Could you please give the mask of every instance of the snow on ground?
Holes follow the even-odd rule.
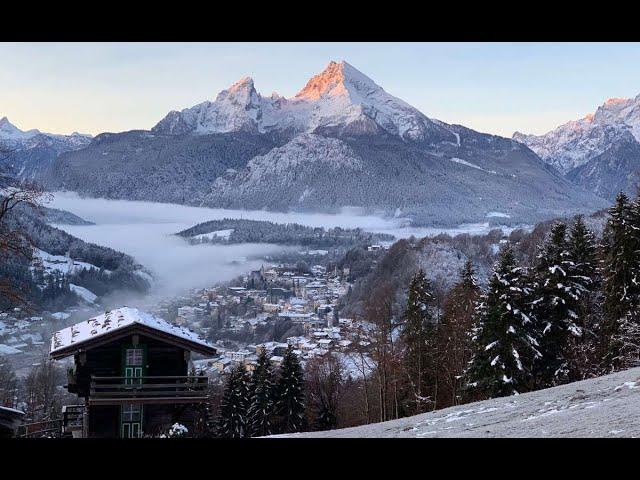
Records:
[[[45,270],[49,271],[53,270],[57,270],[64,274],[68,274],[70,270],[80,269],[93,269],[100,270],[100,268],[92,264],[75,260],[71,261],[70,257],[59,255],[53,255],[39,249],[34,249],[33,256],[39,258],[41,261]],[[108,270],[103,270],[107,273],[111,272]]]
[[[15,354],[22,353],[22,351],[15,347],[4,344],[0,344],[0,354],[5,355],[10,355]]]
[[[477,402],[392,421],[338,430],[287,435],[281,435],[287,437],[341,437],[345,438],[376,437],[403,437],[422,438],[445,437],[640,437],[640,367],[618,373],[530,393]]]
[[[493,212],[488,212],[486,215],[487,218],[510,218],[510,215],[502,212],[491,211]]]
[[[227,241],[232,233],[233,233],[234,229],[225,229],[223,230],[219,230],[207,233],[196,235],[190,238],[201,240],[211,240],[215,238],[222,238]]]
[[[69,283],[69,287],[73,292],[84,300],[89,303],[94,303],[98,296],[92,292],[84,287]]]
[[[302,255],[319,256],[324,256],[328,254],[329,252],[328,250],[318,249],[314,250],[302,251],[298,252]]]
[[[450,161],[476,169],[489,173],[493,174],[497,174],[497,172],[491,170],[487,170],[473,163],[459,158],[453,157],[450,160]]]

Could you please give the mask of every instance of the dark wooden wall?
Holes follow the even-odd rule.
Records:
[[[132,337],[126,337],[85,351],[86,359],[83,366],[80,361],[80,353],[75,356],[77,386],[74,391],[81,397],[89,397],[91,376],[112,376],[117,377],[122,376],[123,348],[132,345]],[[181,376],[188,375],[188,362],[185,357],[185,349],[139,334],[138,345],[146,347],[146,369],[145,376]],[[143,405],[143,434],[148,435],[156,435],[167,432],[172,423],[180,422],[191,430],[194,420],[194,411],[192,406],[166,404],[168,405]],[[120,405],[92,405],[89,409],[89,437],[120,437]]]
[[[86,362],[82,366],[80,360],[80,353],[75,356],[77,388],[76,393],[83,398],[89,395],[90,375],[101,376],[122,376],[122,354],[124,346],[130,346],[132,342],[131,337],[126,337],[91,349],[86,352]],[[139,346],[145,345],[147,350],[146,357],[146,376],[177,376],[188,375],[188,363],[185,357],[185,349],[151,338],[139,334]]]

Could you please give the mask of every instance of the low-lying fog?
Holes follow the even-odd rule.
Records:
[[[409,228],[405,220],[358,215],[356,211],[348,209],[337,215],[215,209],[149,202],[82,198],[74,193],[64,192],[55,194],[48,206],[68,211],[96,224],[88,226],[56,225],[63,230],[86,241],[109,247],[127,253],[151,271],[158,280],[154,292],[160,294],[176,294],[190,288],[210,286],[217,282],[229,280],[252,269],[257,269],[262,262],[257,257],[281,251],[286,247],[267,244],[217,245],[191,245],[171,234],[205,221],[226,218],[239,218],[301,224],[316,227],[326,227],[361,228],[366,231],[390,233],[398,238],[433,235],[441,232],[458,233],[465,231],[472,233],[483,233],[489,230],[489,224],[468,225],[459,229]]]

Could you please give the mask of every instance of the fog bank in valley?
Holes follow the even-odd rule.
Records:
[[[150,202],[81,198],[76,193],[58,192],[48,206],[69,211],[96,224],[87,226],[67,225],[57,225],[63,230],[86,241],[113,248],[129,254],[153,273],[157,280],[153,293],[160,295],[177,294],[191,288],[210,286],[218,282],[229,280],[252,269],[258,269],[262,262],[257,257],[281,251],[286,247],[266,244],[220,245],[191,245],[172,234],[204,221],[227,218],[240,218],[271,221],[281,223],[297,223],[314,227],[324,227],[361,228],[368,231],[389,233],[399,238],[460,232],[483,233],[489,229],[488,224],[471,225],[456,229],[414,228],[408,226],[405,219],[359,215],[357,209],[344,209],[343,213],[335,215],[315,213],[251,211],[216,209]]]

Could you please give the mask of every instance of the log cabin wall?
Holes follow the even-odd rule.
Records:
[[[76,393],[80,396],[89,397],[91,376],[122,376],[124,349],[133,345],[133,334],[90,349],[75,355],[76,373]],[[138,345],[146,350],[145,376],[181,376],[188,375],[188,350],[138,333]],[[145,435],[157,435],[166,432],[173,423],[179,422],[192,429],[194,412],[192,407],[187,405],[152,405],[146,404],[143,408],[143,425],[142,430]],[[120,437],[120,427],[121,405],[91,405],[88,409],[88,436],[96,438],[107,437]]]
[[[132,336],[128,336],[75,355],[76,375],[76,391],[79,396],[87,397],[89,393],[91,376],[122,376],[123,348],[132,345]],[[145,376],[177,376],[188,375],[188,355],[186,349],[142,335],[138,335],[138,345],[146,347],[146,371]]]

